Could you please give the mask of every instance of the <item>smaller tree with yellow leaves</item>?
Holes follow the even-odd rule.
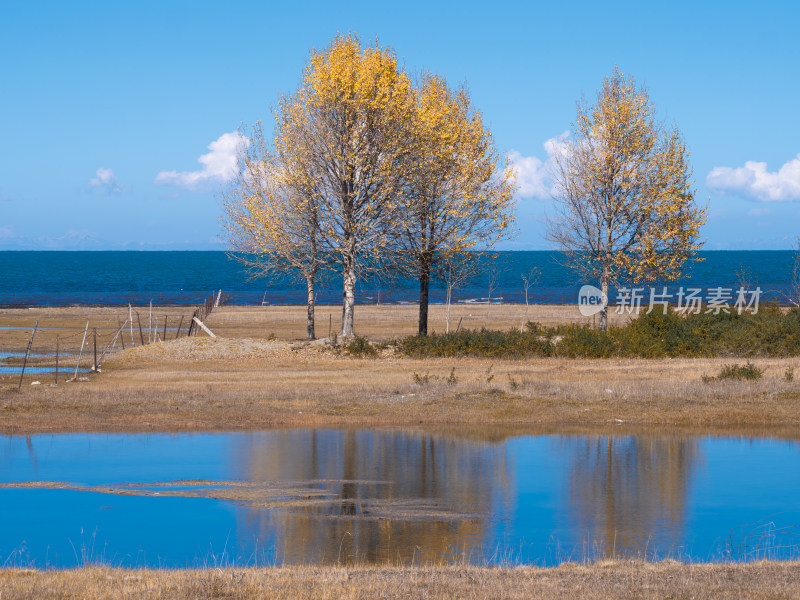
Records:
[[[688,151],[679,131],[656,121],[647,90],[616,68],[611,76],[605,80],[594,105],[589,106],[585,100],[579,102],[572,140],[555,155],[554,192],[557,213],[548,222],[548,238],[567,255],[570,265],[586,278],[597,281],[606,297],[610,285],[622,279],[633,281],[673,280],[679,278],[687,261],[696,259],[696,252],[701,246],[698,228],[705,222],[706,210],[695,205]],[[599,328],[607,329],[607,307],[600,312]]]
[[[266,142],[259,122],[248,133],[238,150],[238,168],[235,176],[222,192],[223,217],[222,224],[234,257],[247,266],[254,277],[277,275],[281,277],[294,276],[305,281],[307,288],[307,339],[315,339],[315,287],[319,270],[323,263],[319,240],[318,209],[308,174],[295,170],[298,165],[285,155],[285,148],[279,146],[273,151]]]
[[[452,91],[444,78],[425,73],[414,90],[415,102],[414,112],[407,124],[407,155],[401,208],[397,221],[393,224],[396,265],[405,273],[418,279],[420,291],[418,330],[420,335],[427,335],[430,281],[439,266],[474,262],[465,253],[480,253],[490,248],[499,240],[509,235],[513,221],[514,175],[507,162],[501,159],[494,145],[491,133],[484,125],[481,114],[472,106],[468,90],[465,86]]]

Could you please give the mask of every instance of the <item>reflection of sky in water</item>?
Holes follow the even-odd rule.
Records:
[[[800,482],[800,445],[781,440],[668,436],[540,436],[456,435],[417,431],[321,429],[222,434],[82,434],[0,438],[0,481],[62,481],[86,485],[202,479],[271,482],[316,481],[333,496],[330,503],[269,510],[232,502],[195,498],[137,497],[68,490],[0,489],[0,560],[8,564],[73,565],[84,557],[127,566],[201,566],[227,560],[243,563],[365,561],[419,563],[440,560],[545,563],[596,558],[617,552],[702,560],[720,558],[731,529],[782,511],[796,510]],[[469,518],[423,520],[381,512],[379,502],[402,503],[410,499],[432,506],[470,513]],[[798,513],[776,517],[778,523],[799,521]]]
[[[8,353],[0,352],[0,370],[0,374],[20,374],[22,371],[22,364],[15,364],[11,365],[2,363],[3,359],[11,358],[20,359],[24,358],[25,353]],[[52,365],[44,366],[37,366],[29,363],[25,367],[25,373],[30,374],[50,374],[55,372],[55,361]],[[74,365],[71,369],[68,362],[76,356],[71,354],[62,353],[60,356],[61,362],[59,366],[59,372],[64,373],[75,372]],[[55,354],[45,354],[31,353],[28,358],[55,357]],[[77,372],[82,373],[91,372],[90,368],[79,368]]]

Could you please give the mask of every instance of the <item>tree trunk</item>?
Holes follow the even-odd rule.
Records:
[[[449,333],[450,313],[450,309],[452,290],[452,286],[448,283],[447,289],[447,293],[446,304],[447,305],[446,312],[446,329],[445,333]]]
[[[420,292],[419,309],[418,332],[419,336],[427,336],[429,304],[429,293],[431,262],[428,256],[424,256],[419,259],[419,272]]]
[[[314,276],[307,276],[307,290],[308,294],[307,301],[307,339],[311,340],[315,339],[315,280]]]
[[[606,331],[608,326],[608,304],[606,302],[599,314],[599,319],[598,326],[601,331]],[[603,298],[608,298],[609,282],[609,276],[607,268],[604,268],[601,277],[601,291]]]
[[[343,306],[341,336],[344,338],[350,338],[354,336],[354,310],[355,288],[356,279],[354,265],[352,261],[347,261],[345,265],[343,276]]]

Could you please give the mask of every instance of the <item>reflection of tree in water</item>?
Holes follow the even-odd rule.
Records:
[[[420,499],[433,506],[469,512],[499,512],[507,509],[510,496],[510,471],[504,446],[450,436],[388,431],[322,430],[286,430],[248,436],[239,451],[238,477],[254,481],[299,482],[319,481],[318,487],[333,493],[332,502],[285,509],[264,510],[257,508],[244,509],[248,533],[275,544],[277,560],[289,562],[439,562],[470,555],[478,549],[486,538],[487,521],[484,517],[440,519],[421,519],[402,515],[373,517],[369,500]]]
[[[685,522],[686,498],[697,453],[696,442],[691,438],[679,436],[635,436],[585,436],[561,439],[570,455],[571,465],[568,489],[571,527],[579,540],[590,544],[589,552],[604,556],[679,551]]]

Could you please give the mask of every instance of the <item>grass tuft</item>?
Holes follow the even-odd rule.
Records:
[[[749,361],[743,365],[732,364],[723,366],[722,370],[715,376],[702,376],[702,380],[707,383],[715,381],[726,380],[740,380],[757,381],[763,376],[764,370],[757,367]]]

